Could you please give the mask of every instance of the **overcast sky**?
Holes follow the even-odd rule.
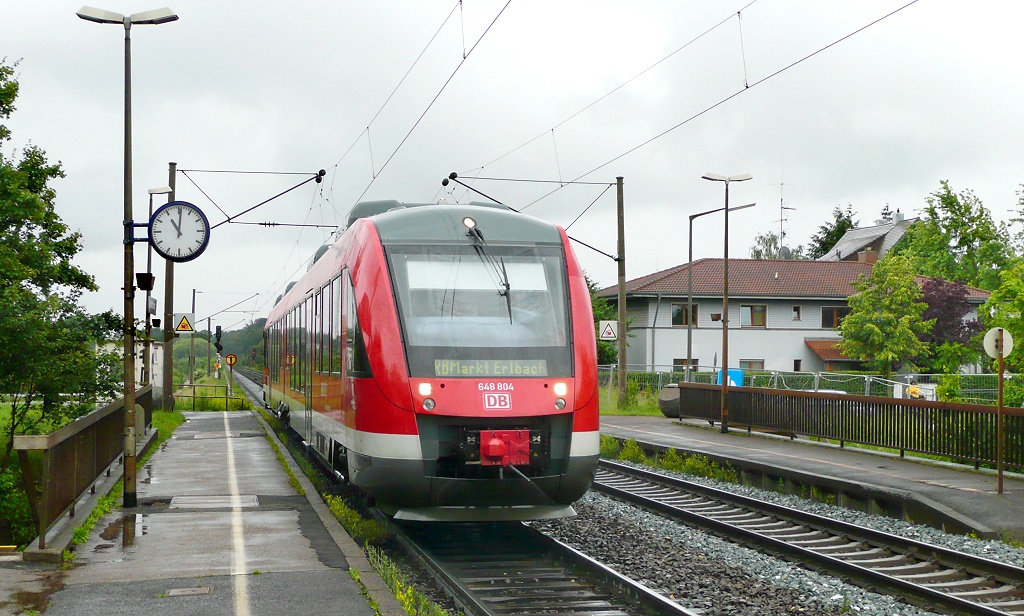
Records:
[[[611,254],[616,250],[615,191],[596,184],[566,185],[468,179],[482,177],[610,184],[625,177],[627,277],[634,278],[687,261],[687,215],[722,206],[723,186],[699,179],[704,172],[753,175],[752,181],[730,185],[730,204],[758,203],[730,218],[730,257],[746,257],[756,234],[779,229],[782,204],[788,245],[805,244],[836,206],[851,204],[862,227],[872,224],[886,203],[912,217],[946,178],[957,192],[970,188],[1000,221],[1009,219],[1024,177],[1024,83],[1022,76],[1024,2],[921,0],[869,26],[907,1],[772,0],[635,2],[510,0],[320,1],[297,2],[172,0],[179,22],[132,27],[135,220],[147,220],[148,189],[166,185],[170,160],[181,169],[328,173],[321,186],[310,183],[241,217],[239,221],[339,225],[359,199],[394,199],[411,202],[483,199],[459,187],[442,189],[440,180],[453,170],[486,194],[535,216],[567,227],[570,235]],[[78,263],[95,277],[101,289],[82,298],[88,311],[122,310],[122,267],[124,29],[76,18],[79,2],[7,0],[0,5],[0,57],[17,62],[21,88],[5,154],[32,142],[61,164],[68,177],[55,183],[58,214],[84,237]],[[266,314],[271,303],[334,229],[225,224],[213,231],[209,248],[197,261],[176,266],[176,311],[187,311],[192,289],[198,289],[196,316],[202,318],[259,293],[241,306],[252,313],[223,313],[213,321],[231,329]],[[215,224],[303,181],[304,176],[189,173],[177,177],[178,198],[198,204]],[[721,257],[724,241],[720,214],[695,221],[694,257]],[[586,272],[601,285],[615,284],[617,266],[607,256],[576,246]],[[124,13],[147,11],[162,4],[106,0],[98,8]],[[146,244],[136,244],[137,271],[145,270]],[[164,264],[155,265],[161,314]]]

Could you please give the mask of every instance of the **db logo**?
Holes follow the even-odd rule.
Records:
[[[489,410],[512,410],[511,397],[510,393],[485,393],[483,397],[483,408]]]

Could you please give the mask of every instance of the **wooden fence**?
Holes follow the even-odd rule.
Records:
[[[24,484],[38,532],[40,550],[46,548],[45,535],[66,512],[74,518],[76,501],[87,491],[91,489],[102,473],[110,473],[109,468],[122,453],[124,445],[124,402],[122,398],[84,416],[48,435],[23,435],[14,437],[14,449],[18,451]],[[136,391],[137,404],[144,410],[136,413],[136,437],[141,440],[151,423],[152,403],[152,384]],[[41,466],[37,466],[29,453],[35,451],[42,452]]]
[[[841,444],[854,443],[897,450],[902,454],[908,451],[945,457],[976,465],[997,463],[998,410],[994,406],[748,387],[729,387],[727,403],[729,426],[777,432],[793,436],[800,435],[837,441]],[[680,382],[663,390],[658,403],[666,416],[694,418],[717,422],[721,420],[721,386]],[[1004,466],[1024,470],[1024,408],[1004,408]],[[678,389],[678,398],[673,397],[671,389]]]

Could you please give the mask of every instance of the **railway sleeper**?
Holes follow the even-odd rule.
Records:
[[[874,557],[883,556],[887,558],[892,556],[892,553],[886,549],[882,548],[870,548],[861,551],[837,554],[833,555],[840,559],[848,561],[854,561],[860,564],[860,561],[867,561],[874,560]]]
[[[876,568],[876,571],[897,577],[904,578],[910,576],[938,571],[942,571],[943,569],[931,562],[914,560],[912,556],[905,556],[910,562],[905,565],[901,565],[882,567]]]
[[[787,543],[806,548],[825,547],[840,546],[849,544],[849,540],[842,537],[830,535],[823,535],[822,537],[813,539],[797,540],[788,540]]]
[[[592,592],[588,590],[581,590],[580,583],[570,580],[554,583],[531,584],[527,589],[512,585],[496,584],[492,579],[489,583],[479,582],[465,584],[468,588],[481,595],[496,594],[514,592],[518,595],[522,594],[531,595],[550,595],[554,593],[561,593],[584,592],[591,596]]]
[[[954,581],[922,584],[931,589],[960,596],[964,593],[988,589],[992,589],[992,580],[984,577],[973,577]]]
[[[718,515],[713,516],[716,520],[729,522],[730,523],[736,525],[743,522],[759,522],[768,519],[754,512],[739,510],[736,514]]]
[[[739,526],[751,531],[763,534],[766,534],[767,532],[789,527],[790,523],[783,521],[769,521],[763,524],[751,523],[736,524]]]
[[[610,598],[603,599],[592,595],[588,598],[559,600],[549,598],[541,600],[532,600],[519,597],[512,597],[486,600],[487,603],[502,611],[508,611],[511,607],[513,612],[519,612],[528,607],[533,612],[539,611],[561,613],[572,611],[579,611],[590,615],[592,609],[599,608],[611,609]]]
[[[912,559],[904,555],[896,554],[876,559],[862,560],[857,561],[857,564],[863,567],[867,567],[877,571],[882,567],[894,564],[900,564],[912,562]]]
[[[955,569],[940,569],[931,572],[907,575],[899,575],[900,579],[919,584],[931,584],[968,579],[964,573]]]
[[[809,527],[801,525],[792,525],[792,523],[788,523],[786,527],[780,528],[776,530],[769,530],[761,532],[761,534],[772,537],[783,539],[787,538],[789,536],[797,536],[813,531]]]
[[[524,583],[532,583],[539,580],[552,581],[557,581],[569,579],[564,570],[550,572],[546,571],[533,571],[524,568],[518,571],[511,571],[507,569],[475,570],[477,569],[453,570],[462,579],[469,583],[500,582],[505,584]],[[464,576],[464,572],[469,573]]]
[[[730,505],[722,504],[716,504],[718,505],[709,506],[687,507],[686,510],[693,513],[703,515],[709,515],[717,513],[733,513],[739,510]]]
[[[1013,614],[1024,613],[1024,598],[1020,599],[1012,600],[1009,601],[997,600],[990,603],[985,603],[985,605],[1003,610]]]
[[[865,544],[858,542],[854,542],[847,539],[847,543],[833,546],[824,546],[816,548],[810,548],[814,551],[826,555],[841,557],[846,553],[851,553],[856,551],[865,549]]]

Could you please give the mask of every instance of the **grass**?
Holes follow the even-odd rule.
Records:
[[[650,458],[635,439],[630,439],[623,442],[613,437],[601,435],[600,454],[602,458],[626,461],[689,475],[709,478],[728,483],[739,484],[739,473],[730,465],[721,465],[700,454],[681,454],[673,448]]]
[[[610,386],[602,387],[599,391],[599,406],[601,415],[618,416],[649,416],[660,417],[664,416],[658,405],[657,392],[650,392],[646,389],[640,390],[630,383],[628,389],[633,390],[627,393],[625,404],[619,405],[618,391]]]
[[[222,370],[219,378],[211,376],[202,376],[196,380],[195,397],[193,401],[193,387],[180,385],[175,394],[175,409],[181,411],[192,411],[194,406],[194,411],[210,411],[221,412],[225,410],[225,388],[227,384],[227,370]],[[252,407],[239,386],[234,386],[232,396],[227,399],[227,410],[233,411],[240,410],[251,410]]]

